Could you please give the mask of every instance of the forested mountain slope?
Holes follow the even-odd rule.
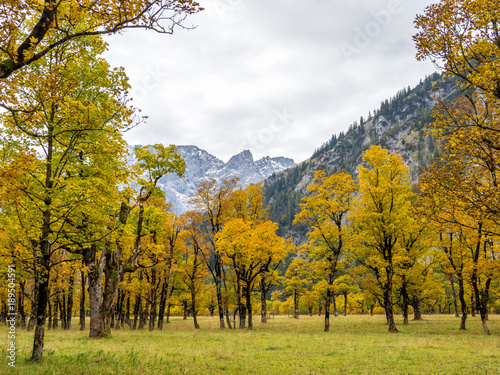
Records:
[[[293,224],[294,217],[299,211],[300,200],[307,192],[307,188],[316,170],[326,170],[327,176],[344,169],[356,177],[358,165],[362,162],[362,153],[372,145],[379,145],[387,149],[392,153],[398,152],[409,167],[412,181],[417,180],[421,168],[429,164],[438,153],[436,142],[426,131],[432,120],[431,114],[437,100],[451,101],[460,95],[454,80],[436,73],[424,79],[414,89],[406,88],[400,91],[392,98],[382,102],[380,108],[366,118],[361,117],[359,121],[355,121],[346,132],[335,135],[314,152],[310,159],[280,173],[274,174],[263,182],[266,202],[270,207],[270,218],[280,224],[280,234],[303,238],[307,229]]]

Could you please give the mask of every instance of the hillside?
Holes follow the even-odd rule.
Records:
[[[410,169],[410,177],[412,181],[418,180],[419,170],[429,164],[438,153],[436,142],[431,136],[426,134],[426,130],[432,122],[431,114],[437,100],[451,101],[461,93],[457,92],[455,81],[436,73],[423,80],[414,89],[406,88],[397,93],[393,98],[382,102],[380,108],[366,118],[361,117],[359,121],[352,123],[346,132],[335,135],[314,152],[311,158],[285,171],[273,175],[264,181],[264,191],[266,202],[270,208],[270,218],[280,224],[280,234],[301,238],[305,235],[306,228],[293,225],[293,218],[298,213],[300,200],[307,192],[307,188],[316,170],[326,170],[327,176],[344,169],[356,177],[358,165],[362,163],[362,153],[372,145],[379,145],[387,149],[392,153],[398,152]]]

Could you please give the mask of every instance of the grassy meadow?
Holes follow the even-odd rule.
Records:
[[[404,326],[398,317],[397,324],[402,333],[388,334],[384,316],[352,316],[332,318],[331,332],[323,333],[323,317],[301,316],[298,320],[284,316],[276,317],[265,324],[260,324],[260,317],[256,315],[255,330],[219,330],[217,318],[200,317],[201,329],[195,331],[191,320],[173,317],[162,332],[132,331],[128,329],[113,331],[112,337],[98,340],[88,338],[88,331],[78,332],[78,320],[74,319],[71,331],[54,330],[46,331],[44,361],[41,365],[29,362],[33,333],[18,329],[16,340],[17,356],[15,369],[7,366],[8,359],[3,355],[0,374],[59,374],[63,375],[140,374],[385,374],[500,374],[500,316],[491,316],[489,322],[492,336],[484,335],[479,317],[468,318],[466,331],[459,331],[459,318],[441,315],[424,316],[424,320]],[[0,337],[7,348],[7,326],[0,325]]]

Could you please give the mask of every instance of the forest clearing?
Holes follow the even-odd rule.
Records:
[[[153,49],[164,53],[165,60],[144,53],[138,73],[120,65],[140,53],[129,38],[122,58],[112,36],[134,28],[166,35],[196,29],[213,10],[193,0],[52,0],[24,1],[0,0],[0,335],[4,350],[1,374],[235,374],[500,374],[500,2],[491,0],[427,0],[413,9],[397,0],[347,2],[327,10],[318,0],[300,11],[285,3],[273,11],[268,3],[232,1],[247,21],[268,19],[272,26],[258,38],[259,23],[238,34],[221,28],[209,41],[186,39],[182,44],[203,55],[183,56],[182,51],[157,41]],[[403,80],[397,82],[403,89],[372,111],[364,107],[370,88],[351,86],[374,75],[386,78],[375,85],[392,91],[394,76],[386,50],[429,63],[438,71],[412,88]],[[325,30],[316,23],[318,15],[345,13],[353,3],[352,14],[364,13],[358,26],[348,20],[343,33],[331,27],[337,23],[325,16]],[[351,95],[351,107],[369,114],[335,134],[344,106],[338,98]],[[310,21],[305,53],[296,52],[297,25],[307,11]],[[384,59],[379,71],[368,73],[370,58],[359,58],[358,64],[345,61],[371,50],[371,44]],[[243,149],[225,163],[193,144],[210,139],[209,148],[229,154],[234,146]],[[297,163],[269,146],[280,137],[289,151],[312,156]],[[274,47],[254,50],[255,39],[267,41],[272,34],[282,41]],[[312,136],[322,132],[332,137],[311,154]],[[356,33],[351,43],[330,40],[330,34],[344,35],[351,25]],[[323,71],[301,65],[306,56],[327,63]],[[219,50],[210,43],[227,34],[233,36],[237,45],[218,44]],[[283,41],[276,31],[283,16],[291,26]],[[175,94],[147,108],[163,89]],[[376,40],[387,33],[397,37],[382,47]],[[262,158],[254,162],[251,147],[261,148]],[[199,73],[210,58],[217,62],[214,68]],[[138,141],[128,138],[138,128],[145,137]],[[339,62],[352,67],[347,76],[338,70]],[[176,89],[177,69],[182,68],[182,85]],[[342,81],[323,87],[324,83],[340,76]],[[298,104],[304,101],[309,110],[302,114]],[[307,73],[297,82],[295,70]],[[320,38],[325,44],[309,52]],[[162,126],[145,127],[147,120]],[[245,52],[234,60],[234,50]],[[278,79],[287,66],[294,68]]]
[[[100,340],[88,338],[88,331],[79,331],[76,320],[71,331],[51,330],[46,338],[44,363],[40,364],[30,361],[33,333],[23,331],[18,334],[18,360],[12,374],[71,374],[75,375],[102,374],[346,374],[500,374],[500,315],[491,315],[489,319],[492,335],[484,335],[479,317],[469,318],[469,328],[465,331],[458,329],[459,319],[451,315],[424,315],[423,320],[403,326],[401,317],[395,317],[401,331],[397,334],[388,333],[384,315],[353,315],[334,317],[330,333],[323,332],[323,317],[303,315],[296,319],[281,316],[271,317],[266,325],[256,319],[254,330],[219,330],[217,317],[199,317],[200,329],[194,331],[191,319],[184,320],[180,317],[173,317],[163,331],[131,330],[127,328],[113,332],[111,337]],[[1,325],[0,335],[5,336],[6,327]]]

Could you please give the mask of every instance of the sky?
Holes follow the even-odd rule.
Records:
[[[146,121],[124,135],[129,144],[155,144],[196,145],[224,161],[246,149],[252,152],[255,160],[265,156],[283,156],[292,158],[298,163],[310,157],[314,151],[335,134],[348,129],[349,125],[380,106],[381,102],[408,86],[414,87],[422,79],[436,70],[430,62],[417,62],[413,39],[415,16],[435,1],[429,0],[292,0],[198,0],[205,10],[188,18],[183,25],[196,27],[190,30],[177,28],[172,35],[159,34],[152,31],[130,30],[120,35],[108,37],[109,47],[106,57],[112,66],[123,66],[130,79],[132,102],[148,117]]]

